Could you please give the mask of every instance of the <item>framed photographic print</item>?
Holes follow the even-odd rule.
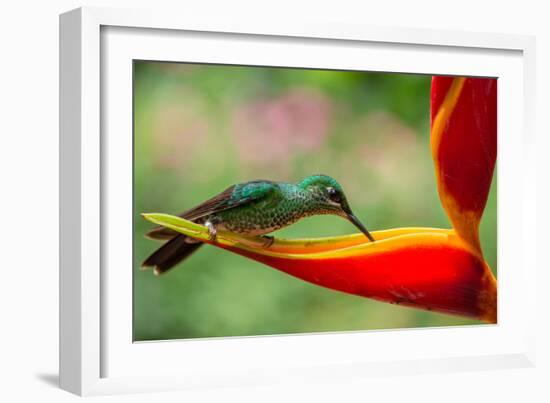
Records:
[[[167,13],[78,8],[61,16],[61,153],[60,383],[63,388],[82,395],[257,384],[301,378],[320,379],[387,373],[528,366],[532,357],[530,307],[533,282],[530,245],[521,241],[534,223],[530,206],[533,189],[525,179],[529,169],[529,94],[533,92],[532,39],[520,36],[353,27],[326,24],[303,26],[177,18]]]

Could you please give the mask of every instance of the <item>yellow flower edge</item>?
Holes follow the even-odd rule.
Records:
[[[405,227],[371,232],[376,242],[370,242],[362,233],[332,237],[297,239],[292,240],[275,238],[273,244],[268,247],[265,246],[265,240],[258,237],[250,237],[224,231],[219,231],[216,240],[218,246],[240,249],[268,256],[302,259],[321,259],[331,257],[347,257],[362,254],[390,252],[402,246],[418,243],[418,245],[438,243],[445,244],[452,244],[459,248],[467,250],[471,253],[478,254],[450,229],[415,227]],[[159,213],[141,214],[146,220],[207,243],[214,244],[210,239],[207,228],[199,224],[171,215]]]

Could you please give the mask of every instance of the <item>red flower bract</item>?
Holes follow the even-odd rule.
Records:
[[[263,263],[306,281],[340,291],[391,303],[477,318],[487,318],[484,308],[488,295],[480,290],[486,288],[486,264],[449,230],[449,234],[437,233],[413,234],[379,242],[383,247],[364,245],[362,249],[357,247],[338,253],[333,250],[316,257],[311,254],[304,261],[303,256],[266,255],[230,247],[235,252]]]
[[[497,129],[496,125],[497,89],[497,79],[472,78],[434,77],[432,81],[431,102],[432,150],[441,201],[456,231],[479,250],[478,226],[485,207],[493,175],[496,158]]]

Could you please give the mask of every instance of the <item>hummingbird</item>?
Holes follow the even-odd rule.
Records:
[[[334,179],[326,175],[319,174],[309,176],[296,184],[263,180],[255,180],[234,185],[215,196],[180,214],[181,218],[206,226],[211,240],[215,242],[218,229],[249,236],[261,236],[266,239],[265,246],[269,247],[273,242],[273,237],[265,235],[292,224],[303,218],[310,216],[331,214],[345,218],[355,225],[371,242],[375,241],[369,232],[353,213],[349,205],[341,185]],[[145,235],[149,239],[167,241],[143,262],[142,269],[153,267],[155,275],[160,275],[180,263],[204,244],[200,241],[186,236],[171,229],[160,226],[148,231]]]

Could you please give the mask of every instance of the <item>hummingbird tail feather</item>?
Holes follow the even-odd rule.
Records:
[[[204,243],[198,242],[188,242],[186,235],[178,235],[167,242],[146,259],[141,266],[143,270],[149,267],[153,267],[156,275],[162,274],[170,269],[182,261],[196,251]]]

